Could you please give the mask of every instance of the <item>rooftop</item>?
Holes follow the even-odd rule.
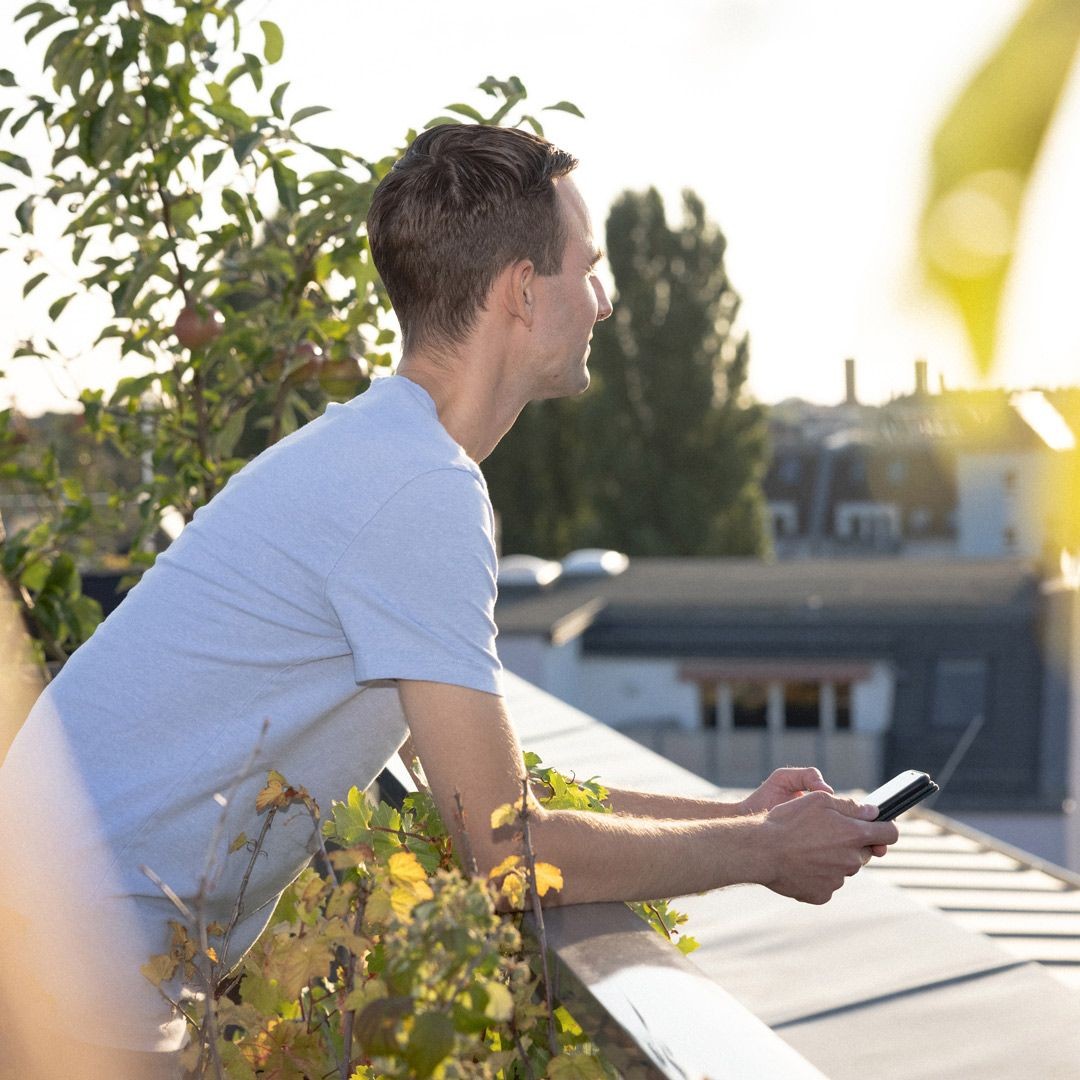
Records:
[[[869,872],[854,876],[824,908],[802,905],[757,886],[744,886],[681,899],[677,905],[691,916],[689,930],[703,945],[690,959],[832,1080],[986,1076],[1007,1080],[1076,1075],[1080,1040],[1080,879],[935,813],[914,810],[901,819],[901,842]],[[506,697],[523,745],[552,765],[619,786],[700,795],[721,795],[722,791],[516,677],[507,676]]]
[[[543,589],[501,589],[495,617],[501,633],[571,636],[605,620],[656,622],[675,615],[682,624],[697,623],[774,621],[778,615],[789,621],[817,624],[831,620],[889,622],[928,618],[958,622],[988,616],[1026,618],[1033,614],[1040,580],[1036,565],[1020,560],[970,560],[824,559],[770,562],[732,558],[631,558],[627,570],[619,576],[561,580]]]

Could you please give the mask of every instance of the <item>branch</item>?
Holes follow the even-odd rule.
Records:
[[[553,1056],[558,1056],[560,1050],[555,1031],[554,1008],[548,958],[548,948],[540,898],[536,883],[536,864],[531,842],[528,805],[530,791],[528,774],[523,779],[522,806],[520,816],[523,827],[523,839],[527,876],[527,886],[537,927],[543,975],[547,1020],[549,1049]]]

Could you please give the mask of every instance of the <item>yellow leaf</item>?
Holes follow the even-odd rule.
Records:
[[[391,881],[396,885],[409,887],[421,883],[426,883],[426,874],[416,855],[408,851],[401,851],[389,856],[388,867]]]
[[[561,872],[556,866],[543,862],[536,862],[535,867],[536,887],[540,896],[544,896],[549,890],[553,889],[557,891],[563,888],[563,880]]]
[[[507,987],[500,983],[491,982],[485,983],[483,987],[488,996],[488,1003],[484,1011],[485,1016],[497,1022],[507,1022],[512,1018],[514,1010],[514,1003],[513,996]]]
[[[229,853],[233,853],[244,847],[248,842],[248,838],[245,832],[241,832],[232,842],[229,847]],[[258,805],[258,797],[257,799],[257,807]]]
[[[606,1074],[598,1058],[579,1052],[569,1051],[549,1060],[547,1076],[551,1080],[605,1080]]]
[[[214,963],[218,963],[219,959],[216,951],[213,946],[209,946],[206,950],[206,956]]]
[[[280,807],[284,801],[283,796],[287,783],[283,775],[274,770],[269,770],[267,784],[258,794],[256,798],[256,811],[260,814],[271,806]]]
[[[517,817],[520,809],[520,804],[506,803],[496,808],[491,815],[491,828],[496,829],[513,824]]]
[[[178,959],[168,954],[160,954],[151,957],[149,962],[141,966],[140,971],[153,985],[157,986],[173,977],[178,966]]]
[[[225,927],[218,922],[214,921],[207,926],[207,932],[208,936],[223,936],[225,932]]]
[[[521,856],[517,855],[509,855],[501,863],[490,871],[488,876],[490,880],[501,876],[516,868],[521,862]]]
[[[390,902],[390,894],[388,890],[380,888],[374,891],[368,899],[364,913],[366,921],[372,924],[381,925],[389,921],[392,913]]]
[[[524,879],[520,871],[515,871],[508,874],[504,879],[499,891],[508,900],[512,907],[519,908],[523,906],[525,893],[525,884]]]
[[[390,893],[390,906],[398,917],[407,921],[411,918],[411,914],[414,907],[423,900],[430,899],[434,894],[426,882],[416,884],[412,886],[395,886]]]

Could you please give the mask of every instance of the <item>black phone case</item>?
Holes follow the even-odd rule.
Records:
[[[879,809],[879,813],[876,820],[892,820],[921,801],[939,790],[938,785],[925,774],[920,781],[885,802]]]

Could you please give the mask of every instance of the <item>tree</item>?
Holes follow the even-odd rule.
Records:
[[[282,31],[270,20],[247,27],[238,14],[242,0],[162,0],[151,8],[136,0],[68,0],[29,3],[14,16],[27,44],[48,39],[43,56],[48,92],[22,96],[11,72],[0,68],[0,134],[10,146],[28,124],[41,124],[54,152],[44,172],[14,150],[0,149],[0,190],[18,190],[16,247],[29,265],[23,294],[52,289],[48,320],[59,321],[71,301],[86,293],[107,297],[111,308],[92,348],[114,348],[133,371],[109,394],[90,388],[81,395],[87,433],[143,465],[137,488],[113,492],[114,502],[137,507],[140,527],[129,556],[136,574],[154,559],[145,542],[170,511],[189,520],[252,456],[318,414],[329,400],[348,398],[365,389],[371,369],[391,365],[389,306],[369,253],[363,224],[373,191],[398,154],[370,162],[348,150],[309,143],[298,132],[306,119],[327,110],[324,106],[287,107],[289,83],[269,84],[267,71],[284,54]],[[81,594],[69,543],[93,511],[77,481],[60,476],[53,457],[35,471],[20,460],[12,416],[0,413],[0,475],[39,487],[58,507],[41,528],[7,537],[0,566],[22,603],[25,621],[47,636],[49,657],[60,661],[91,634],[99,616]],[[464,103],[448,106],[454,117],[482,123],[540,123],[517,109],[527,94],[520,80],[487,78],[480,88],[496,101],[490,116]],[[54,230],[71,246],[71,266],[54,269],[39,253]],[[24,343],[15,355],[56,356],[50,330]],[[575,106],[562,102],[549,108],[578,113]]]
[[[740,301],[724,270],[725,239],[694,192],[684,193],[682,225],[671,229],[658,191],[624,192],[613,205],[606,227],[607,251],[615,281],[614,315],[595,329],[590,365],[594,384],[581,400],[533,404],[484,467],[502,523],[504,548],[557,556],[576,546],[612,546],[637,555],[758,555],[766,544],[760,481],[765,467],[766,435],[763,410],[743,398],[749,360],[748,339],[733,328]]]

